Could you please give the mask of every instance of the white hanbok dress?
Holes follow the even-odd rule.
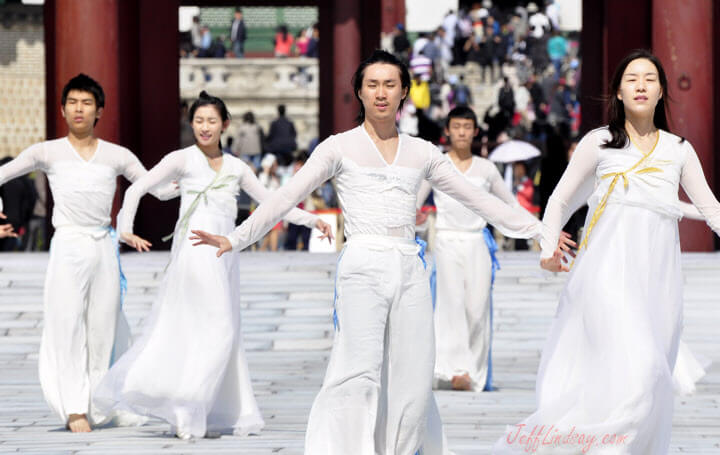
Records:
[[[555,249],[560,230],[571,213],[569,209],[590,194],[585,236],[560,298],[556,316],[543,352],[537,379],[537,411],[507,432],[494,446],[493,454],[522,454],[530,440],[540,439],[534,453],[663,455],[669,448],[674,401],[672,373],[676,360],[682,327],[682,279],[678,219],[683,214],[677,205],[680,184],[715,232],[720,232],[720,206],[706,183],[698,157],[689,143],[661,129],[654,149],[646,155],[630,143],[622,149],[600,148],[610,135],[606,127],[589,132],[579,144],[546,209],[542,257],[550,257]]]
[[[230,155],[224,155],[221,169],[217,172],[210,167],[205,155],[196,145],[171,153],[127,190],[118,223],[118,232],[132,233],[132,224],[140,198],[149,189],[165,182],[177,181],[181,191],[180,217],[175,228],[170,262],[154,303],[152,313],[139,341],[113,366],[96,390],[95,403],[101,410],[117,409],[160,418],[170,423],[179,436],[203,437],[208,432],[233,432],[238,435],[258,432],[264,424],[254,397],[243,346],[240,327],[239,276],[237,255],[226,255],[217,259],[215,249],[207,246],[194,247],[188,238],[191,228],[223,233],[233,228],[236,216],[236,196],[241,189],[260,202],[269,194],[244,162]],[[316,215],[295,209],[286,218],[292,222],[312,227],[317,219]]]

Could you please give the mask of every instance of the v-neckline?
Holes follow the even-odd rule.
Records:
[[[97,156],[99,152],[101,145],[102,140],[96,137],[97,143],[95,149],[92,156],[87,160],[82,157],[69,140],[69,139],[66,135],[65,139],[67,144],[76,157],[84,164],[89,164],[93,162]]]
[[[216,175],[217,175],[222,171],[226,161],[224,154],[223,154],[221,150],[221,155],[222,161],[220,167],[216,170],[212,167],[210,163],[207,155],[196,145],[195,146],[196,150],[198,151],[203,158],[208,169]]]
[[[394,166],[397,162],[401,151],[402,135],[398,132],[398,142],[395,156],[392,162],[388,163],[387,161],[380,151],[376,144],[369,135],[363,124],[358,127],[361,128],[368,141],[370,142],[377,154],[386,167],[390,167]]]
[[[460,169],[452,159],[449,155],[450,154],[446,153],[446,157],[457,171],[462,175],[466,177],[467,177],[470,171],[473,167],[475,165],[475,161],[471,155],[470,162],[471,160],[470,165],[465,171],[460,170]]]
[[[645,159],[654,153],[656,149],[659,144],[660,138],[661,138],[662,130],[658,128],[657,131],[657,136],[654,144],[649,152],[645,153],[632,139],[629,134],[627,135],[630,143],[641,155]]]

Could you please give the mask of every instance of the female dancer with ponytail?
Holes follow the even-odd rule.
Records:
[[[207,432],[232,431],[240,436],[259,431],[264,425],[254,398],[241,337],[237,255],[229,255],[218,262],[212,248],[192,248],[188,237],[189,229],[231,230],[236,217],[236,196],[241,189],[258,201],[263,201],[269,194],[244,162],[220,151],[220,136],[229,124],[229,114],[222,100],[202,92],[188,113],[196,140],[195,145],[171,153],[127,190],[118,220],[118,229],[122,240],[139,251],[147,251],[150,243],[133,233],[133,221],[140,198],[152,188],[166,182],[178,181],[181,193],[180,217],[175,228],[170,263],[155,302],[150,320],[140,340],[113,367],[98,387],[95,402],[102,409],[113,408],[161,418],[172,425],[177,436],[184,439],[206,436]],[[290,222],[320,229],[329,236],[330,226],[309,213],[294,208],[285,218]]]

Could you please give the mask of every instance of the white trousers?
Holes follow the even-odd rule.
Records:
[[[424,454],[442,454],[442,429],[432,390],[434,351],[431,298],[427,271],[418,255],[419,248],[412,240],[390,239],[384,237],[355,235],[348,243],[339,261],[336,280],[336,308],[338,325],[324,382],[311,410],[306,436],[305,455],[413,455],[418,451]]]
[[[434,314],[434,321],[436,342],[435,381],[442,386],[450,382],[453,376],[469,374],[474,390],[480,391],[485,387],[488,371],[488,360],[491,333],[490,308],[492,265],[491,257],[482,232],[477,233],[449,231],[441,231],[436,234],[435,249],[435,258],[437,271],[436,306]]]
[[[93,233],[69,228],[59,228],[52,239],[44,292],[44,326],[40,345],[39,364],[39,377],[44,396],[51,409],[65,422],[70,414],[87,414],[91,423],[96,424],[105,420],[105,416],[98,415],[91,408],[91,392],[108,370],[111,361],[116,334],[123,333],[123,338],[127,343],[129,330],[120,308],[120,287],[119,268],[113,241],[106,231],[97,230]],[[116,357],[128,346],[116,346]]]

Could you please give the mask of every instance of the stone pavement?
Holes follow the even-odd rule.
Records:
[[[104,429],[80,436],[66,432],[44,402],[37,378],[37,355],[42,325],[42,291],[47,254],[0,254],[0,453],[73,454],[301,454],[307,415],[323,378],[333,331],[331,316],[335,255],[312,255],[301,253],[242,253],[244,339],[256,395],[267,425],[260,435],[243,438],[229,436],[185,442],[167,435],[168,426],[154,420],[144,427]],[[501,253],[502,270],[498,272],[495,293],[494,377],[498,392],[487,393],[436,392],[451,450],[459,454],[488,454],[493,441],[502,435],[506,425],[515,423],[534,410],[534,381],[542,345],[550,325],[564,277],[541,273],[533,253]],[[694,396],[676,398],[671,454],[720,454],[720,352],[718,348],[720,320],[720,254],[684,254],[686,281],[685,339],[695,352],[714,361]],[[158,252],[143,254],[123,254],[123,265],[130,284],[125,309],[135,334],[139,332],[149,312],[168,254]]]

